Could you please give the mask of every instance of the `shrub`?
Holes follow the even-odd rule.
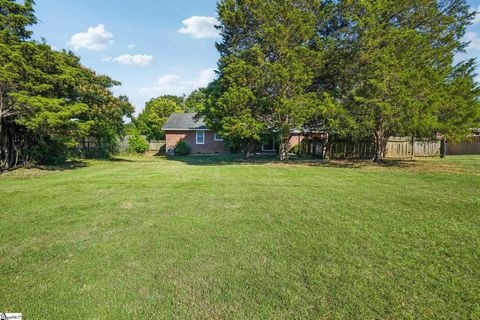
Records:
[[[181,140],[176,144],[175,151],[175,155],[182,156],[184,156],[190,154],[191,150],[191,148],[189,144],[183,140]]]
[[[134,151],[138,153],[144,153],[148,150],[149,146],[149,145],[146,139],[142,136],[137,133],[133,133],[129,138],[128,140],[130,148]]]
[[[37,164],[48,165],[58,165],[64,163],[70,155],[73,155],[72,149],[68,147],[66,142],[60,139],[56,140],[49,137],[41,137],[35,140],[35,144],[28,150],[30,154],[30,161]]]

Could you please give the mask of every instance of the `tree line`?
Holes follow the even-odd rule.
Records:
[[[221,0],[218,4],[219,30],[222,38],[216,45],[220,54],[218,79],[209,85],[207,103],[201,112],[211,127],[242,148],[246,155],[260,140],[266,131],[273,133],[279,141],[281,159],[288,159],[288,142],[293,129],[324,130],[335,136],[358,141],[371,140],[375,146],[375,161],[383,161],[387,137],[395,135],[416,138],[437,138],[460,139],[466,135],[469,129],[479,125],[479,89],[475,80],[475,59],[458,61],[458,54],[464,52],[467,45],[463,40],[466,28],[476,15],[464,0],[271,0]]]
[[[293,130],[329,132],[331,136],[354,141],[372,141],[375,146],[375,161],[383,161],[387,139],[391,136],[407,136],[417,138],[461,139],[480,124],[479,89],[475,79],[476,61],[472,59],[461,60],[459,54],[463,53],[468,45],[463,39],[466,28],[473,21],[475,14],[464,0],[220,0],[217,7],[221,40],[215,44],[220,54],[217,79],[206,88],[197,90],[187,97],[163,96],[150,100],[137,118],[133,117],[134,109],[125,96],[115,97],[110,90],[121,83],[81,65],[79,57],[69,51],[56,51],[44,42],[33,41],[28,27],[36,23],[32,0],[27,0],[20,4],[13,0],[0,0],[0,171],[27,164],[60,162],[70,156],[108,156],[115,153],[119,137],[129,133],[137,137],[144,135],[150,140],[164,139],[162,127],[172,112],[194,112],[205,117],[207,124],[247,156],[266,134],[274,135],[280,146],[280,159],[288,159],[288,143]],[[125,125],[124,118],[132,118],[132,123]],[[83,147],[93,141],[94,149]]]
[[[134,109],[125,96],[115,97],[110,89],[120,83],[106,76],[97,74],[93,71],[81,65],[80,58],[69,51],[56,51],[44,42],[38,42],[31,39],[32,33],[27,28],[37,22],[34,12],[34,1],[26,0],[21,4],[11,0],[0,0],[0,171],[28,164],[61,162],[71,155],[77,156],[85,150],[80,147],[86,139],[93,139],[95,147],[88,156],[107,156],[116,151],[118,137],[122,135],[124,130],[124,117],[132,117]]]

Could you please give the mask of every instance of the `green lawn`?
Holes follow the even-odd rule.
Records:
[[[49,170],[19,170],[0,175],[0,312],[22,312],[25,319],[179,319],[356,318],[360,319],[439,318],[480,318],[480,157],[471,156],[375,166],[362,162],[295,162],[287,165],[265,160],[243,162],[230,157],[194,157],[178,160],[142,157],[127,157],[113,161],[89,161]]]

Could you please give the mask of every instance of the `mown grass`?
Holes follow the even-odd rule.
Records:
[[[159,158],[129,157],[115,161],[89,161],[46,170],[19,170],[0,175],[0,312],[22,312],[25,319],[171,319],[251,319],[384,318],[480,318],[480,157],[473,156],[410,162],[399,162],[377,167],[366,162],[320,162],[304,161],[282,164],[264,158],[248,163],[232,157],[194,157],[170,160]]]

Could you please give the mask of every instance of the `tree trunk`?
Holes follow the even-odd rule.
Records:
[[[4,136],[3,129],[4,131],[3,120],[3,100],[2,93],[0,90],[0,173],[5,165],[6,167],[6,150],[5,152],[6,144],[6,140]]]
[[[252,147],[248,141],[243,143],[243,156],[245,160],[251,157]]]
[[[6,167],[6,152],[5,147],[6,149],[6,141],[3,130],[3,121],[1,118],[1,114],[0,117],[0,173],[4,167],[5,165]]]
[[[440,154],[441,158],[445,158],[447,154],[447,145],[445,139],[442,139],[441,142]]]
[[[14,140],[11,134],[10,134],[7,129],[6,133],[7,135],[6,139],[7,147],[6,145],[7,152],[6,167],[7,169],[11,169],[13,167],[14,159],[15,159],[14,154]]]
[[[279,159],[286,162],[289,161],[288,146],[289,142],[288,140],[286,141],[283,139],[282,138],[279,147]]]
[[[373,161],[378,163],[379,162],[383,162],[384,160],[386,145],[386,139],[384,130],[380,129],[378,129],[374,134],[375,140],[374,142],[375,152]]]

